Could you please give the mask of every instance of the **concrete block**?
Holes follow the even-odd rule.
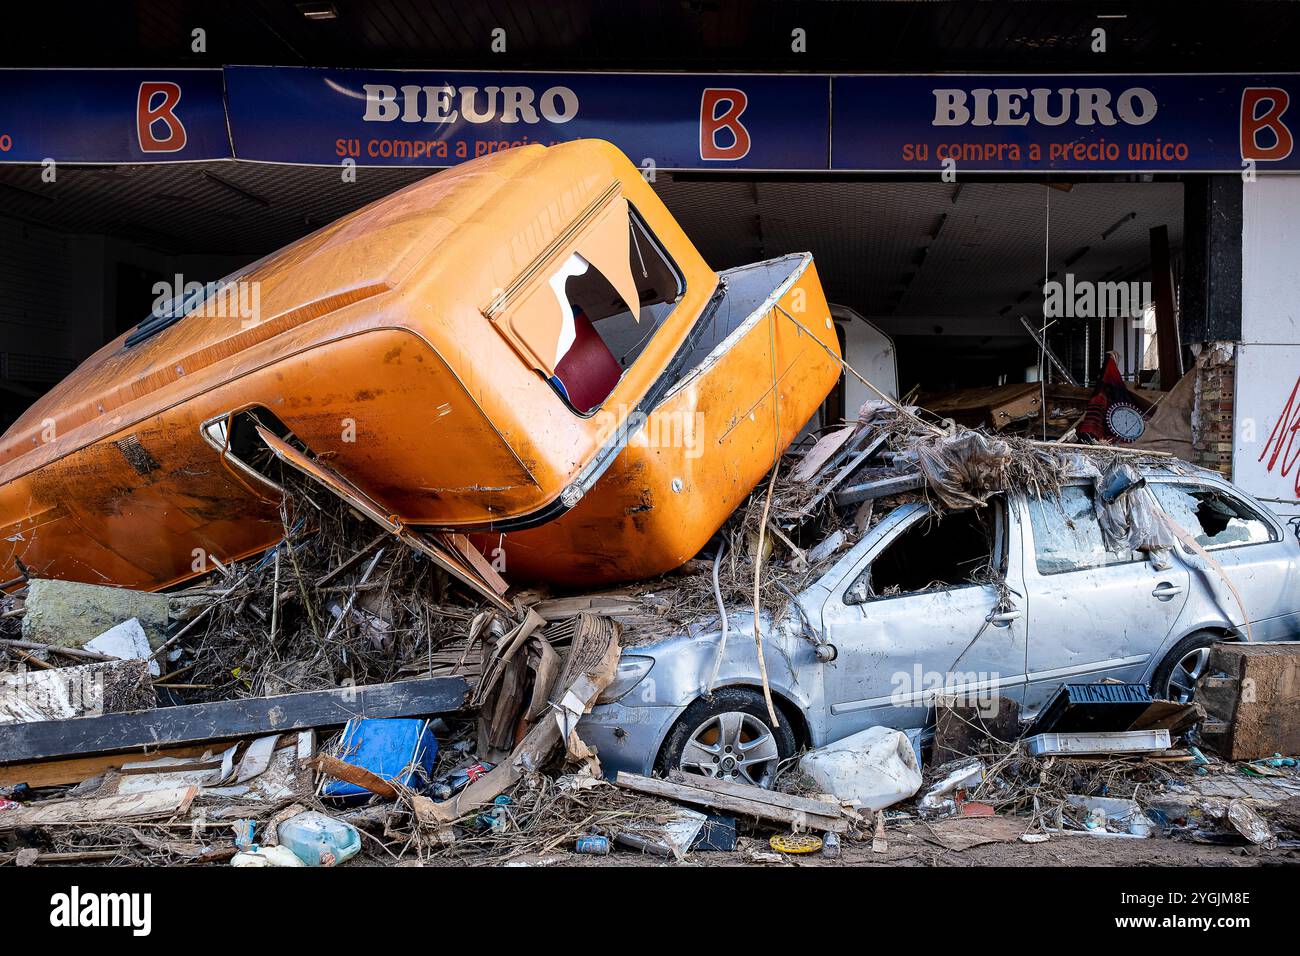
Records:
[[[165,641],[168,618],[168,600],[165,595],[119,588],[48,579],[35,579],[29,582],[21,633],[25,640],[68,647],[81,647],[111,628],[133,618],[139,621],[152,649],[156,649]]]
[[[1207,745],[1229,760],[1237,761],[1267,758],[1278,752],[1289,756],[1300,752],[1300,641],[1250,644],[1235,642],[1214,645],[1204,676],[1198,684],[1197,698],[1208,712],[1201,733]]]

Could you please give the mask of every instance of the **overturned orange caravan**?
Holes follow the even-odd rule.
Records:
[[[0,439],[0,559],[5,579],[49,577],[148,589],[165,588],[206,570],[198,555],[233,561],[266,550],[282,537],[277,459],[288,460],[338,490],[390,530],[418,529],[485,550],[505,548],[505,577],[573,583],[627,579],[665,571],[694,556],[807,421],[838,378],[838,343],[810,255],[794,255],[717,274],[708,266],[637,169],[610,143],[590,140],[508,150],[434,175],[386,197],[223,279],[157,310],[136,328],[103,347],[29,409]],[[255,302],[254,314],[228,305]]]

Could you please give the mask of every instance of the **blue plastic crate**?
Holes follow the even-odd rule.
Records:
[[[438,752],[438,744],[426,719],[380,719],[354,718],[345,726],[335,757],[350,764],[367,770],[386,781],[419,790],[427,786]],[[359,802],[370,797],[371,793],[363,788],[341,780],[331,780],[323,788],[322,795],[327,798]]]

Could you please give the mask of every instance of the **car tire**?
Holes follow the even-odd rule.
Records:
[[[698,699],[688,706],[668,734],[656,764],[656,771],[661,777],[673,769],[770,788],[774,784],[780,763],[796,753],[797,739],[788,719],[782,713],[779,727],[772,728],[763,696],[752,689],[731,687],[717,690],[711,697]]]
[[[1204,673],[1208,659],[1210,646],[1223,640],[1222,635],[1209,631],[1197,631],[1184,637],[1169,651],[1153,673],[1150,684],[1150,689],[1153,697],[1184,703],[1191,702],[1194,697],[1195,682]]]

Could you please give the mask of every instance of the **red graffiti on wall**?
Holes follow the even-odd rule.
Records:
[[[1281,466],[1279,475],[1284,478],[1288,476],[1300,455],[1300,441],[1297,441],[1297,435],[1300,430],[1300,404],[1297,400],[1300,395],[1300,377],[1298,377],[1258,460],[1262,462],[1269,455],[1266,469],[1270,474],[1281,458]],[[1295,477],[1295,493],[1300,496],[1300,469]]]

